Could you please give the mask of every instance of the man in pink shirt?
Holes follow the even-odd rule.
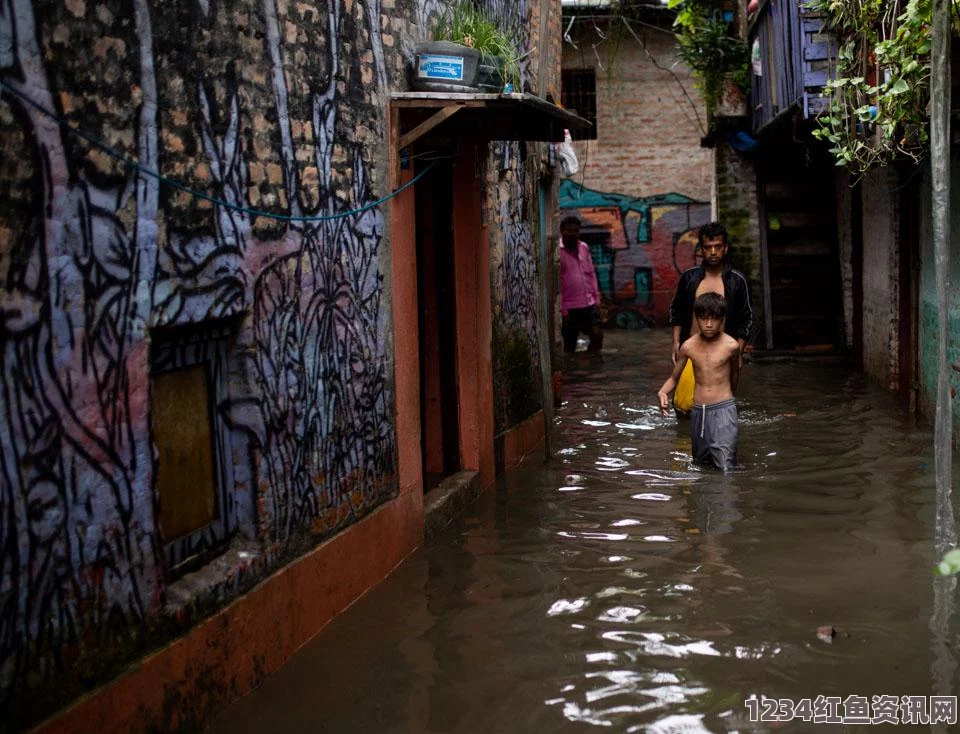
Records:
[[[579,240],[581,221],[575,216],[567,216],[561,221],[560,285],[562,324],[561,329],[565,353],[575,352],[578,337],[581,332],[587,335],[590,341],[588,351],[597,352],[602,348],[603,336],[599,316],[600,294],[594,266],[588,244]]]

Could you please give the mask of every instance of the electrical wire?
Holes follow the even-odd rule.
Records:
[[[660,70],[670,74],[679,86],[694,112],[694,116],[698,127],[702,135],[706,135],[706,129],[700,117],[699,110],[695,102],[690,95],[678,75],[672,69],[662,66],[651,53],[647,48],[646,44],[633,28],[629,20],[625,17],[621,15],[621,19],[629,32],[640,45],[646,55],[654,66]]]

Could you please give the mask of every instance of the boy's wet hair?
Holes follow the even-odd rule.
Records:
[[[561,220],[560,225],[561,229],[571,224],[576,225],[579,229],[581,226],[581,222],[577,216],[573,215],[570,215],[565,217]]]
[[[694,313],[698,318],[711,317],[717,319],[725,318],[727,307],[726,299],[718,294],[713,292],[709,292],[703,294],[696,298],[694,305]]]
[[[729,238],[726,227],[718,222],[710,222],[700,227],[698,234],[698,244],[702,246],[706,238],[714,238],[722,236],[724,244],[728,244]]]

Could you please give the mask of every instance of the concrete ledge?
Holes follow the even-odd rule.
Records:
[[[427,493],[424,499],[424,533],[426,541],[432,539],[456,518],[462,516],[469,505],[476,500],[481,491],[480,476],[478,472],[462,471],[442,480],[436,488]]]
[[[546,429],[544,412],[540,410],[520,423],[495,437],[495,457],[497,474],[519,466],[527,457],[537,453],[542,461],[546,459]]]

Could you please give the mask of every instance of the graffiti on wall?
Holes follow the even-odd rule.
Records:
[[[491,18],[496,19],[502,29],[514,42],[515,47],[522,52],[530,48],[530,20],[528,0],[475,0],[480,8]],[[527,91],[527,84],[530,78],[530,54],[524,54],[519,62],[521,83],[523,87],[523,91]]]
[[[0,103],[0,132],[6,151],[21,149],[17,206],[0,211],[2,334],[0,380],[0,717],[8,711],[15,682],[49,683],[89,646],[107,648],[157,612],[162,601],[163,548],[158,534],[149,412],[149,340],[154,327],[185,329],[228,319],[234,330],[224,399],[211,409],[229,425],[238,482],[245,480],[249,502],[236,502],[240,525],[256,526],[277,558],[297,536],[324,534],[350,523],[392,494],[395,448],[391,415],[380,258],[384,219],[377,208],[336,220],[275,222],[229,206],[266,208],[292,217],[334,214],[375,201],[356,116],[367,126],[383,125],[377,95],[386,92],[379,1],[326,3],[322,12],[286,6],[282,14],[275,0],[249,2],[250,33],[237,33],[236,7],[181,0],[160,14],[144,0],[133,0],[126,39],[109,35],[129,22],[110,10],[80,17],[84,8],[29,0],[4,0],[0,17],[0,75],[12,90]],[[120,109],[122,101],[134,110],[112,134],[106,113],[99,134],[146,169],[157,170],[190,159],[206,172],[205,186],[218,200],[202,206],[129,167],[105,161],[43,111],[82,111],[69,120],[77,128],[90,123],[90,111]],[[60,20],[95,38],[89,59],[70,51]],[[286,69],[308,46],[318,66],[294,82]],[[186,58],[177,33],[191,27],[194,57]],[[361,38],[370,38],[370,63],[356,62]],[[70,78],[50,59],[73,58]],[[234,57],[232,63],[196,63],[219,54]],[[347,66],[342,38],[354,39]],[[104,88],[116,98],[95,97]]]
[[[498,432],[515,425],[532,414],[541,407],[539,335],[538,324],[539,271],[538,260],[539,235],[530,225],[531,217],[526,209],[535,196],[531,183],[536,178],[528,174],[524,143],[512,142],[491,144],[491,167],[497,171],[497,182],[492,192],[492,205],[497,217],[497,227],[491,231],[491,257],[495,275],[493,286],[495,414],[495,427]]]
[[[582,222],[581,239],[590,244],[602,297],[608,308],[608,325],[633,329],[668,325],[669,309],[680,273],[698,263],[696,230],[710,219],[710,205],[676,193],[641,198],[595,191],[584,187],[567,178],[560,186],[560,205],[564,215],[575,214]]]
[[[503,31],[513,40],[516,48],[522,52],[530,48],[530,22],[528,0],[473,0],[475,7],[482,11],[490,18],[495,20]],[[432,30],[438,18],[442,15],[449,4],[449,0],[418,0],[416,18],[417,24],[423,29]],[[525,83],[530,77],[530,54],[524,54],[519,61],[521,82]]]

